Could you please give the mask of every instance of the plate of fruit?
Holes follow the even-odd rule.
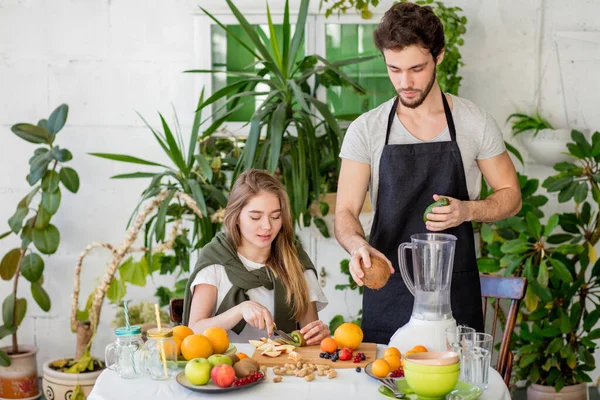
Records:
[[[177,364],[179,368],[184,368],[189,360],[197,358],[220,358],[224,356],[228,356],[232,358],[230,366],[235,360],[236,347],[230,343],[227,333],[224,329],[217,327],[209,327],[201,334],[195,334],[188,326],[178,326],[173,329],[173,339],[177,345],[178,360]]]
[[[264,374],[259,368],[258,363],[252,359],[248,358],[236,362],[233,366],[226,363],[213,365],[211,362],[203,358],[189,360],[184,370],[177,375],[176,379],[179,384],[188,389],[193,391],[207,393],[219,393],[233,391],[248,388],[256,385],[264,380]]]

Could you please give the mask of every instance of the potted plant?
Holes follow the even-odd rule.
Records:
[[[540,164],[552,167],[557,163],[569,160],[569,156],[564,152],[567,144],[570,140],[571,132],[569,129],[554,129],[550,123],[538,113],[533,116],[521,113],[513,113],[507,118],[506,122],[512,121],[512,129],[513,137],[519,136],[521,142],[527,151],[534,160]]]
[[[600,133],[594,133],[591,144],[579,131],[571,131],[573,141],[566,146],[572,162],[560,162],[553,167],[559,173],[546,179],[542,185],[550,192],[558,192],[558,200],[562,203],[573,200],[577,207],[574,213],[554,214],[544,226],[532,210],[523,218],[513,217],[509,223],[489,225],[481,232],[486,245],[487,254],[479,266],[494,267],[488,271],[528,277],[528,284],[520,328],[515,333],[512,345],[515,356],[516,375],[531,384],[528,389],[528,399],[547,398],[549,392],[558,392],[565,400],[574,391],[573,398],[586,398],[586,382],[592,382],[588,372],[595,369],[593,353],[596,348],[595,340],[600,338],[600,329],[594,329],[600,318],[600,312],[596,309],[600,301],[600,282],[597,278],[600,273],[600,265],[594,248],[600,237],[600,222],[598,211],[600,200],[600,190],[597,183],[600,178]],[[586,201],[591,191],[593,203]],[[555,232],[559,226],[563,232]]]
[[[51,306],[50,298],[43,287],[44,276],[44,260],[38,252],[47,256],[56,252],[60,243],[60,234],[58,228],[50,223],[53,216],[57,213],[61,199],[61,186],[74,193],[79,189],[79,178],[75,170],[63,165],[72,159],[72,155],[67,149],[61,148],[55,144],[56,135],[65,125],[68,114],[68,106],[64,103],[52,112],[49,118],[40,120],[37,125],[22,123],[11,126],[11,131],[21,138],[31,143],[42,146],[35,149],[33,156],[29,159],[30,171],[26,181],[34,188],[19,202],[16,212],[8,221],[11,230],[0,236],[1,239],[16,233],[21,239],[21,246],[9,251],[3,258],[0,264],[0,276],[5,280],[13,280],[13,289],[3,301],[3,324],[0,328],[0,339],[12,334],[12,345],[0,349],[0,397],[14,399],[33,399],[39,396],[36,358],[37,348],[33,345],[20,344],[17,335],[18,328],[25,316],[28,308],[26,299],[18,296],[19,283],[29,282],[32,297],[43,311],[48,312]]]
[[[297,21],[291,24],[289,5],[286,1],[281,35],[277,35],[268,6],[266,12],[270,37],[258,26],[252,26],[232,1],[227,0],[228,6],[246,35],[242,39],[206,10],[202,10],[246,51],[250,52],[257,61],[243,71],[209,70],[190,70],[189,73],[226,74],[241,78],[212,94],[201,106],[205,107],[219,101],[225,100],[225,112],[214,112],[212,125],[202,133],[204,137],[211,135],[246,101],[266,94],[255,90],[258,84],[270,87],[266,99],[258,105],[249,122],[250,128],[236,172],[251,168],[265,169],[280,176],[290,197],[294,220],[310,223],[313,216],[309,212],[309,207],[313,201],[320,201],[322,192],[322,177],[320,167],[320,156],[325,152],[336,155],[332,169],[339,173],[340,162],[338,157],[342,135],[339,124],[326,105],[317,99],[316,94],[319,85],[349,85],[362,94],[364,90],[340,70],[342,66],[369,60],[379,56],[355,58],[332,63],[317,55],[301,56],[308,11],[309,0],[301,0]],[[321,228],[327,228],[320,218],[316,217]]]

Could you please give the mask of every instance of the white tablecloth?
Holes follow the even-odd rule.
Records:
[[[168,381],[154,381],[148,378],[142,378],[133,380],[121,379],[114,371],[106,370],[100,375],[88,400],[106,400],[139,399],[149,400],[214,398],[225,399],[297,400],[304,399],[308,400],[361,399],[385,399],[378,391],[379,383],[362,372],[358,373],[353,369],[337,369],[338,375],[336,379],[329,379],[317,376],[313,381],[307,383],[304,379],[283,376],[283,382],[275,383],[271,380],[275,376],[269,368],[267,381],[248,389],[214,395],[195,392],[180,386],[174,378]],[[480,400],[511,400],[510,394],[501,377],[496,370],[490,368],[488,389],[481,395]],[[253,347],[248,344],[236,344],[237,350],[252,355]],[[382,353],[384,348],[378,345],[378,353]]]

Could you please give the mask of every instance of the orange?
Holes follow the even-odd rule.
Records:
[[[362,342],[363,338],[363,332],[361,328],[357,325],[353,323],[347,322],[342,324],[335,330],[334,334],[334,338],[339,348],[347,347],[354,350],[359,347]]]
[[[429,351],[423,346],[419,345],[414,347],[413,348],[405,353],[404,358],[409,355],[412,354],[425,352]]]
[[[207,358],[213,354],[213,348],[211,343],[205,336],[198,334],[188,335],[182,342],[181,347],[181,352],[184,358],[189,361],[194,358]]]
[[[395,371],[402,366],[400,357],[395,355],[387,355],[389,356],[384,356],[384,360],[388,362],[391,371]]]
[[[421,345],[416,345],[418,346],[414,346],[411,350],[415,352],[428,352],[427,348]]]
[[[323,339],[320,344],[320,348],[322,352],[332,353],[336,351],[338,347],[337,343],[334,338],[329,337],[324,339]]]
[[[248,358],[248,354],[247,356],[246,354],[242,352],[235,354],[238,356],[239,360],[241,360],[247,358]]]
[[[380,378],[384,378],[385,377],[389,374],[390,370],[390,366],[388,362],[384,359],[375,359],[377,360],[373,361],[372,368],[372,373],[376,376]]]
[[[397,348],[393,347],[389,347],[385,350],[384,354],[384,358],[390,356],[396,356],[401,358],[401,353]]]
[[[228,336],[227,331],[222,328],[218,327],[209,327],[202,333],[211,343],[215,354],[221,354],[225,353],[228,348],[230,344]]]
[[[178,336],[181,340],[185,339],[188,336],[194,334],[193,330],[192,329],[188,327],[183,325],[180,325],[173,328],[173,334],[174,336]]]

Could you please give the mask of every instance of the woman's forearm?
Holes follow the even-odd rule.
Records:
[[[190,325],[191,329],[196,333],[202,333],[207,328],[217,326],[222,328],[228,331],[238,324],[243,317],[241,310],[241,304],[230,309],[223,313],[210,318],[201,319],[197,321]]]

